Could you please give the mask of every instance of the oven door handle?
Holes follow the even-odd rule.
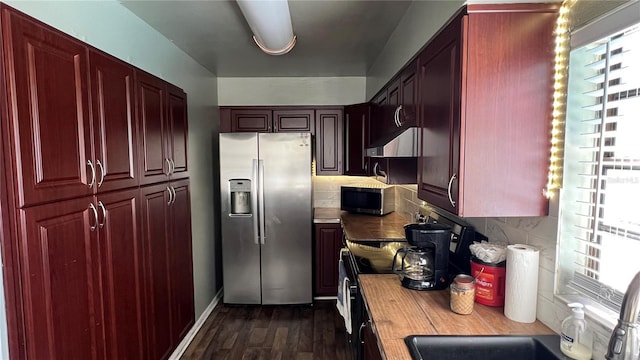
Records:
[[[353,300],[355,299],[355,295],[357,292],[357,285],[351,285],[351,281],[352,282],[349,278],[347,278],[345,279],[348,285],[347,285],[349,289],[350,293],[350,299]]]
[[[363,333],[362,333],[364,329],[367,325],[367,323],[366,322],[362,322],[359,328],[358,333],[358,339],[359,339],[361,344],[365,344]]]

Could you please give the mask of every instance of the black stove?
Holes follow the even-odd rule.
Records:
[[[487,239],[487,237],[475,231],[473,226],[453,216],[432,211],[429,215],[424,218],[424,222],[432,224],[443,224],[451,227],[451,234],[449,258],[449,274],[453,276],[460,273],[470,274],[470,260],[471,256],[469,247],[474,241],[479,242]],[[383,241],[373,242],[369,241],[363,242],[351,242],[345,240],[344,244],[348,249],[354,259],[355,269],[352,271],[357,274],[389,274],[393,273],[392,268],[393,257],[398,249],[409,245],[405,242],[394,241],[388,242]]]

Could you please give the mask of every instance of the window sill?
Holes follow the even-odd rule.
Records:
[[[577,294],[556,294],[555,297],[566,304],[576,302],[583,303],[586,316],[609,331],[613,331],[613,329],[617,324],[619,314],[607,308],[587,297]]]

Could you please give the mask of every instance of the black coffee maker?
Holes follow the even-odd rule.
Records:
[[[406,240],[412,247],[400,249],[394,255],[393,270],[402,277],[401,283],[404,287],[416,290],[440,290],[446,288],[449,284],[448,270],[449,266],[449,250],[451,235],[451,228],[446,224],[416,223],[404,225]]]

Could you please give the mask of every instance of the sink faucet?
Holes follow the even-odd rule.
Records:
[[[613,330],[608,347],[607,353],[605,357],[609,360],[639,360],[640,356],[640,325],[637,321],[640,310],[640,272],[638,272],[631,282],[624,296],[617,326]]]

